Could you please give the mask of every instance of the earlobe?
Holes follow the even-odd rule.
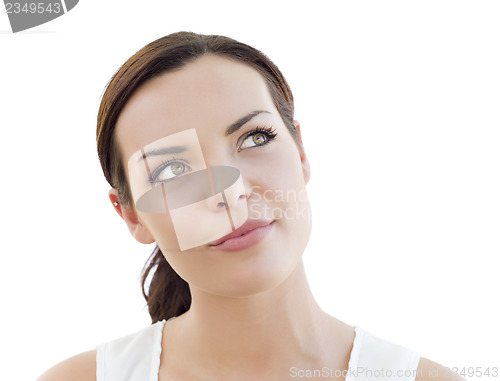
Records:
[[[111,202],[114,207],[115,211],[123,218],[122,213],[122,207],[120,203],[118,192],[118,190],[114,188],[113,188],[109,191],[108,196]]]
[[[135,210],[126,205],[122,205],[120,202],[117,189],[113,188],[109,192],[109,198],[115,210],[125,222],[130,232],[135,239],[139,242],[145,244],[150,244],[156,241],[154,238],[146,227],[142,223],[139,218]]]

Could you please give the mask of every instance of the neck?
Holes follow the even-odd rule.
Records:
[[[305,273],[302,261],[294,271],[284,282],[272,289],[246,297],[225,297],[206,293],[200,290],[192,290],[192,304],[190,310],[179,318],[179,333],[182,337],[190,358],[208,364],[216,364],[220,367],[255,375],[257,371],[267,375],[278,368],[283,376],[283,366],[290,367],[305,364],[319,364],[325,360],[325,352],[331,360],[335,342],[331,342],[334,331],[339,332],[345,325],[322,311],[312,296]],[[236,364],[243,368],[235,369]]]

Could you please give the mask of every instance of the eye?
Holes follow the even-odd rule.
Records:
[[[182,160],[177,159],[173,159],[162,163],[158,168],[154,170],[148,182],[155,183],[167,182],[183,174],[191,171],[191,167],[187,163]]]
[[[239,147],[238,151],[249,148],[257,146],[261,146],[270,143],[277,135],[274,130],[270,127],[263,128],[259,127],[247,133],[243,137],[243,141]]]

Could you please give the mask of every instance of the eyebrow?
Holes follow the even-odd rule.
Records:
[[[175,154],[185,152],[187,148],[186,146],[173,146],[169,147],[165,147],[156,149],[146,152],[140,157],[139,156],[138,162],[145,159],[150,156],[158,155]]]
[[[270,114],[270,112],[262,110],[256,110],[243,117],[232,124],[226,129],[225,135],[227,136],[233,133],[243,126],[246,123],[256,116],[262,113],[266,113]]]
[[[186,146],[174,146],[170,147],[165,147],[156,149],[146,152],[140,157],[139,156],[138,162],[145,159],[150,156],[159,155],[174,154],[181,153],[186,151]],[[256,116],[262,113],[270,114],[270,112],[262,110],[257,110],[250,113],[233,123],[226,129],[225,134],[227,136],[233,133]]]

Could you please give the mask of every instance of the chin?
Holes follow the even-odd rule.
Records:
[[[261,293],[276,288],[289,278],[302,261],[302,250],[297,247],[290,247],[276,241],[253,255],[246,258],[238,263],[233,261],[231,270],[223,272],[218,283],[217,294],[232,297],[245,297]]]
[[[208,246],[195,249],[189,252],[171,253],[168,259],[174,269],[192,286],[210,294],[229,297],[246,297],[258,294],[276,288],[288,279],[302,263],[302,255],[309,240],[310,224],[287,224],[282,220],[277,220],[275,224],[273,231],[263,240],[257,244],[244,250],[230,252],[213,250]]]

